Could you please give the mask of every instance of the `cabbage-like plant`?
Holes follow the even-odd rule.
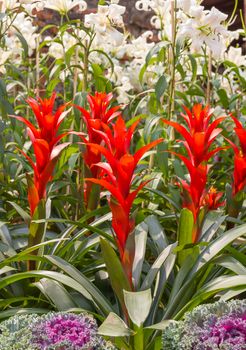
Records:
[[[173,322],[163,331],[163,349],[168,350],[174,350],[178,349],[183,350],[217,350],[221,349],[230,350],[240,350],[245,349],[246,343],[246,300],[233,300],[229,302],[221,301],[210,304],[199,306],[192,311],[185,314],[184,320],[179,322]]]
[[[8,319],[0,324],[0,350],[6,350],[64,350],[115,350],[114,346],[97,334],[97,324],[94,318],[88,314],[58,313],[50,313],[39,317],[37,314],[25,315],[17,315]]]

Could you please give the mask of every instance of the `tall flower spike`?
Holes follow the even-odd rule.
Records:
[[[190,176],[190,181],[188,182],[182,179],[180,181],[183,188],[182,196],[183,202],[183,207],[188,209],[193,213],[194,223],[193,235],[192,239],[195,243],[199,237],[202,223],[198,219],[200,211],[204,204],[205,199],[212,201],[212,195],[207,192],[206,187],[208,171],[208,160],[219,151],[228,147],[218,147],[214,149],[210,149],[216,137],[221,133],[222,129],[216,127],[225,119],[225,117],[221,117],[211,122],[213,112],[207,105],[204,109],[201,104],[195,104],[191,110],[184,106],[183,107],[186,113],[181,115],[186,123],[186,127],[183,126],[176,122],[174,122],[163,119],[164,123],[171,126],[184,137],[184,140],[180,140],[184,145],[188,155],[188,157],[172,152],[176,155],[183,161],[187,168]],[[210,203],[206,203],[206,209],[212,209]]]
[[[110,124],[113,120],[115,118],[120,115],[121,112],[118,110],[122,107],[118,105],[113,107],[109,107],[113,97],[113,93],[108,93],[110,94],[96,92],[94,96],[88,94],[87,98],[89,105],[89,111],[79,106],[74,106],[81,112],[81,116],[85,123],[87,128],[88,138],[80,136],[82,140],[86,145],[86,150],[83,154],[83,158],[86,166],[86,176],[91,177],[98,178],[99,169],[93,165],[100,162],[101,158],[101,154],[98,150],[87,145],[89,143],[94,143],[100,145],[102,142],[102,136],[100,132],[104,130],[102,124]],[[86,206],[88,206],[90,195],[92,192],[92,184],[86,183],[84,193],[84,198]]]
[[[67,133],[58,134],[58,130],[60,125],[65,117],[66,113],[63,113],[68,104],[64,104],[58,108],[54,114],[53,110],[56,97],[55,91],[49,99],[45,99],[37,98],[39,99],[28,98],[27,101],[33,111],[37,121],[38,126],[37,127],[24,117],[18,116],[12,116],[24,123],[27,127],[27,133],[31,140],[33,146],[35,161],[34,161],[24,152],[20,150],[21,152],[27,159],[34,171],[34,178],[28,177],[28,199],[32,217],[40,200],[46,198],[46,190],[47,184],[52,178],[52,174],[60,153],[69,143],[58,144],[61,138],[67,135]]]
[[[131,281],[131,266],[126,266],[127,262],[125,260],[127,253],[125,249],[127,240],[134,228],[135,224],[134,220],[131,216],[131,210],[133,202],[140,190],[145,186],[147,182],[142,182],[135,190],[131,191],[132,184],[134,177],[134,172],[139,161],[146,152],[162,141],[162,139],[156,140],[138,150],[135,154],[130,154],[130,146],[132,137],[139,120],[134,123],[128,130],[123,119],[119,117],[113,127],[113,131],[105,124],[103,124],[104,131],[100,133],[105,142],[105,147],[101,145],[88,143],[87,145],[93,149],[98,150],[105,158],[107,162],[100,162],[94,166],[100,169],[100,179],[90,178],[86,180],[100,185],[111,193],[109,203],[112,213],[112,226],[114,230],[116,242],[118,246],[122,263]],[[129,261],[131,265],[133,261]]]
[[[192,212],[194,220],[194,225],[192,233],[192,242],[194,243],[198,240],[200,233],[200,228],[198,224],[198,219],[200,211],[203,205],[202,200],[206,192],[206,186],[207,180],[208,168],[207,164],[200,164],[196,168],[189,159],[182,155],[172,152],[174,154],[180,158],[184,163],[188,170],[190,176],[190,180],[188,181],[181,179],[179,179],[182,186],[182,195],[181,193],[182,201],[182,207],[188,209]]]
[[[230,144],[232,147],[234,151],[234,161],[233,184],[233,196],[235,196],[238,192],[243,191],[244,188],[246,184],[246,130],[238,119],[232,115],[231,116],[236,126],[234,129],[238,138],[240,146],[238,146],[234,143],[228,139],[227,140]]]
[[[209,150],[213,142],[217,136],[221,133],[222,129],[216,127],[226,118],[222,117],[218,118],[211,123],[210,122],[212,115],[213,111],[207,106],[203,109],[201,104],[195,104],[191,112],[187,107],[183,107],[187,114],[181,114],[187,125],[187,128],[176,122],[174,122],[163,119],[164,123],[174,127],[176,131],[180,133],[184,137],[185,141],[182,141],[188,153],[190,159],[194,166],[197,166],[204,161],[206,161],[220,150],[226,147],[218,147],[213,150]]]

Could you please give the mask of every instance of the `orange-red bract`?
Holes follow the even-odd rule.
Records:
[[[133,202],[140,190],[145,186],[147,182],[142,182],[135,190],[131,191],[132,184],[134,177],[134,172],[142,156],[149,150],[162,141],[162,139],[156,140],[138,150],[135,154],[131,154],[130,151],[131,140],[135,129],[139,121],[134,122],[128,130],[121,115],[112,127],[114,131],[105,124],[103,124],[104,131],[100,131],[101,136],[105,142],[105,146],[88,143],[88,146],[97,150],[104,156],[107,162],[100,162],[94,165],[96,167],[100,169],[101,178],[99,179],[92,178],[87,180],[100,185],[106,189],[111,193],[111,197],[109,203],[112,213],[112,225],[116,237],[116,241],[120,252],[121,257],[123,257],[126,243],[128,236],[133,230],[135,222],[131,216],[131,210]]]
[[[87,98],[89,105],[89,112],[84,108],[80,106],[75,106],[81,113],[81,115],[86,125],[88,139],[81,137],[85,143],[90,142],[90,143],[101,144],[102,139],[101,135],[97,131],[102,131],[102,123],[108,124],[112,122],[113,119],[117,117],[120,113],[119,108],[120,110],[121,106],[110,107],[110,103],[112,102],[113,94],[111,93],[108,94],[104,93],[96,92],[95,96],[88,94]],[[86,151],[83,156],[85,162],[94,177],[97,175],[97,169],[92,167],[92,165],[100,161],[102,155],[98,151],[90,147],[86,147]]]
[[[218,124],[226,118],[224,117],[217,118],[217,119],[210,123],[213,111],[207,106],[204,109],[201,104],[195,104],[191,110],[184,106],[186,114],[181,114],[187,125],[187,128],[176,122],[174,122],[163,119],[164,123],[174,127],[176,131],[177,131],[184,137],[185,141],[182,141],[188,153],[189,158],[194,166],[197,166],[204,161],[208,161],[212,156],[220,150],[225,148],[221,147],[218,147],[212,150],[210,148],[213,142],[217,136],[221,133],[222,129],[217,128]]]
[[[115,118],[121,114],[120,110],[121,106],[118,105],[113,107],[110,107],[113,98],[113,94],[111,93],[108,94],[99,92],[95,92],[94,96],[90,94],[87,95],[87,99],[89,104],[89,111],[84,108],[80,106],[74,105],[81,112],[81,116],[85,123],[87,131],[88,137],[80,136],[82,140],[86,145],[86,149],[83,154],[83,158],[87,169],[86,168],[87,177],[91,177],[98,178],[99,173],[100,169],[92,165],[99,163],[101,159],[101,154],[99,150],[95,148],[88,146],[88,143],[94,143],[100,145],[102,141],[102,136],[100,132],[104,130],[103,129],[102,124],[110,124],[113,120]],[[88,206],[90,195],[92,188],[92,183],[86,183],[84,189],[84,201],[86,206]]]
[[[206,199],[206,208],[212,210],[213,205],[216,206],[215,202],[219,198],[206,191],[208,169],[209,171],[208,160],[219,151],[227,147],[219,147],[212,149],[210,149],[216,137],[221,133],[222,129],[216,127],[226,118],[224,117],[218,118],[211,122],[213,112],[208,106],[204,107],[200,104],[195,104],[191,110],[184,106],[183,107],[186,113],[181,115],[185,121],[186,127],[183,126],[177,122],[170,121],[163,119],[164,123],[173,127],[183,136],[184,140],[180,140],[184,145],[187,152],[187,157],[173,152],[176,155],[183,161],[187,168],[190,176],[190,180],[179,179],[183,189],[182,194],[182,206],[188,209],[193,213],[194,223],[193,242],[197,241],[200,233],[200,229],[198,226],[198,216],[201,209],[205,204]]]
[[[234,151],[234,162],[233,183],[233,194],[234,196],[239,192],[243,190],[246,184],[246,130],[238,119],[232,115],[231,114],[232,119],[233,119],[236,126],[234,129],[238,138],[239,142],[239,146],[227,139]]]
[[[64,104],[57,109],[56,112],[53,112],[56,96],[55,91],[49,99],[33,98],[28,98],[27,101],[33,111],[37,121],[37,127],[26,118],[19,116],[13,116],[17,119],[27,125],[27,133],[31,140],[33,146],[35,161],[24,152],[22,150],[21,152],[29,162],[34,171],[34,176],[33,180],[28,179],[28,198],[31,214],[32,216],[40,200],[46,198],[46,191],[47,183],[51,180],[53,171],[58,158],[61,152],[69,143],[63,143],[58,145],[58,143],[62,137],[68,134],[66,133],[59,134],[58,129],[65,116],[64,110],[68,104]]]

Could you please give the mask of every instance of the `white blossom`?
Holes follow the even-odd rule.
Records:
[[[72,35],[67,32],[63,32],[65,33],[60,37],[57,37],[57,41],[51,40],[49,46],[49,55],[55,58],[56,59],[60,59],[64,58],[65,53],[73,46],[75,45],[77,41],[76,40]],[[47,41],[52,38],[47,37],[46,40]],[[58,40],[59,38],[59,42]]]
[[[6,71],[5,66],[6,61],[7,61],[11,54],[11,51],[6,51],[1,48],[0,49],[0,73],[5,74]]]
[[[96,35],[95,39],[96,45],[100,46],[106,44],[104,43],[109,43],[113,46],[117,46],[121,45],[124,39],[124,34],[115,28],[114,25],[119,26],[123,26],[123,21],[122,16],[125,11],[125,7],[113,4],[103,6],[99,5],[97,13],[92,13],[85,16],[84,24],[88,28],[94,29]]]
[[[83,0],[46,0],[44,7],[55,10],[62,14],[66,14],[69,11],[76,6],[79,6],[81,12],[82,11],[86,10],[87,6],[87,3]]]
[[[204,45],[208,46],[212,53],[215,58],[221,57],[224,53],[226,49],[230,37],[230,33],[227,29],[227,25],[223,22],[227,19],[227,15],[221,12],[213,7],[210,11],[208,10],[204,10],[204,6],[195,6],[190,9],[190,15],[191,17],[181,24],[178,36],[181,39],[191,39],[191,49],[195,52],[201,52]]]
[[[16,56],[21,55],[21,53],[23,49],[21,43],[16,34],[19,33],[24,37],[28,46],[28,55],[31,56],[36,47],[36,39],[38,35],[36,32],[37,27],[33,26],[31,18],[26,17],[24,12],[19,12],[16,16],[13,23],[11,21],[11,25],[5,38],[6,45],[8,49],[13,51],[13,56],[18,55]]]
[[[236,48],[232,46],[231,46],[228,51],[225,55],[225,58],[230,61],[239,66],[246,66],[246,56],[242,54],[242,48]]]
[[[20,5],[18,1],[19,0],[2,0],[1,3],[1,12],[4,12],[8,10],[14,10],[14,9],[19,7]]]

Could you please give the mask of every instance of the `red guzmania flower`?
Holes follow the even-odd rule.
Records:
[[[30,121],[23,117],[19,116],[13,116],[27,125],[27,132],[31,140],[34,150],[35,162],[25,153],[20,149],[21,153],[26,157],[34,171],[34,179],[32,180],[28,176],[28,198],[31,214],[32,216],[40,200],[46,198],[46,190],[47,184],[52,178],[52,174],[56,163],[61,152],[69,143],[65,143],[57,145],[61,138],[68,134],[66,133],[59,134],[58,131],[59,127],[65,116],[64,111],[67,105],[67,103],[59,107],[55,113],[53,111],[56,94],[55,91],[49,99],[43,99],[39,98],[36,100],[32,98],[28,98],[27,101],[34,113],[39,127],[34,126]]]
[[[207,163],[209,159],[219,151],[227,147],[218,147],[212,150],[210,148],[216,137],[221,133],[222,129],[217,128],[218,124],[223,121],[225,117],[218,118],[210,123],[213,111],[207,106],[204,109],[201,104],[195,104],[191,110],[184,106],[185,114],[181,114],[186,123],[187,127],[185,127],[176,122],[169,121],[164,119],[163,122],[168,125],[172,126],[183,136],[185,140],[181,140],[187,151],[188,157],[172,152],[176,155],[183,161],[187,168],[190,176],[190,181],[186,181],[180,178],[180,182],[183,188],[182,197],[182,207],[188,209],[193,213],[194,223],[193,235],[192,239],[194,243],[197,241],[199,237],[201,229],[198,224],[198,216],[202,207],[204,206],[204,196],[208,195],[206,188],[208,172],[209,168]],[[211,201],[212,199],[211,194],[209,198],[205,197]]]
[[[85,144],[87,148],[83,154],[83,158],[86,166],[86,177],[91,177],[98,178],[100,169],[92,165],[99,163],[101,159],[101,155],[100,151],[87,145],[89,143],[101,144],[102,140],[102,136],[99,131],[103,131],[102,124],[110,124],[114,118],[116,118],[121,112],[118,110],[122,107],[120,106],[109,107],[113,97],[113,93],[108,93],[110,94],[96,92],[95,96],[87,95],[87,99],[89,104],[90,111],[88,111],[81,106],[74,106],[81,111],[81,115],[86,125],[88,135],[88,139],[81,135],[79,135]],[[90,200],[91,192],[93,196],[92,183],[86,183],[84,186],[84,201],[86,206],[88,207]],[[97,202],[96,198],[93,198],[93,204],[91,209],[97,206]]]
[[[182,141],[188,153],[190,159],[194,166],[197,166],[204,161],[208,161],[212,156],[225,147],[218,147],[211,151],[209,149],[216,137],[221,133],[222,129],[217,128],[218,124],[226,118],[224,117],[218,118],[211,123],[210,122],[213,112],[208,105],[203,109],[201,104],[197,104],[193,106],[191,112],[187,107],[183,106],[183,107],[187,114],[181,114],[187,125],[187,128],[176,122],[174,122],[163,119],[164,123],[174,127],[180,134],[184,137],[185,141]]]
[[[112,226],[114,230],[116,240],[119,250],[121,259],[126,268],[130,281],[131,277],[131,265],[133,261],[133,257],[129,257],[125,249],[127,240],[134,228],[135,224],[134,220],[131,216],[131,208],[134,200],[141,189],[145,186],[147,182],[142,182],[135,190],[131,191],[134,176],[134,172],[138,163],[144,154],[146,152],[162,141],[162,139],[156,140],[141,148],[134,154],[130,154],[130,146],[132,137],[135,129],[139,121],[134,122],[128,130],[121,115],[113,126],[113,131],[109,128],[107,124],[103,124],[104,131],[99,132],[105,142],[105,147],[101,145],[88,143],[88,146],[100,152],[108,162],[100,162],[94,165],[101,170],[100,175],[101,179],[91,178],[86,179],[86,180],[100,185],[109,191],[111,195],[109,203],[112,213]]]
[[[115,106],[110,108],[110,103],[114,94],[110,93],[109,94],[96,92],[95,96],[87,95],[87,99],[90,107],[90,112],[80,106],[74,106],[81,111],[81,115],[86,125],[88,135],[88,139],[82,137],[83,142],[88,143],[92,143],[101,144],[102,139],[101,135],[97,131],[102,131],[102,123],[110,124],[114,118],[118,116],[121,112],[119,110],[122,106]],[[101,156],[100,152],[90,147],[86,147],[86,151],[83,156],[85,163],[91,172],[93,177],[97,177],[98,169],[92,166],[97,163],[101,160]]]
[[[233,183],[233,196],[234,196],[239,192],[243,190],[246,184],[246,130],[238,119],[232,115],[231,116],[233,119],[236,126],[234,129],[238,138],[240,146],[239,147],[231,141],[227,139],[234,151],[234,162]]]

